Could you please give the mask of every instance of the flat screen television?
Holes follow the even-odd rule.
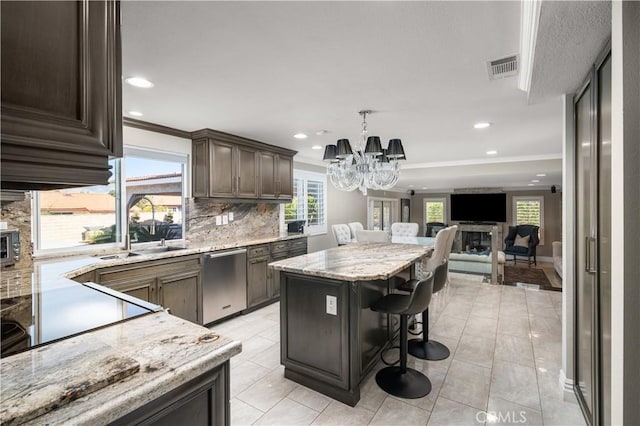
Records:
[[[506,194],[502,193],[494,193],[484,194],[470,193],[468,194],[451,194],[451,220],[463,222],[506,222]]]

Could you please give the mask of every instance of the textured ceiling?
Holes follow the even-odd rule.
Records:
[[[565,2],[545,1],[541,4],[539,24],[534,53],[534,62],[529,99],[530,103],[538,103],[563,94],[576,92],[585,78],[588,70],[594,63],[610,37],[611,31],[611,3],[602,1],[577,1]]]
[[[397,188],[426,187],[433,190],[469,187],[522,187],[539,172],[549,172],[539,185],[560,184],[562,112],[559,98],[528,105],[527,94],[517,89],[517,77],[489,81],[485,61],[519,52],[520,2],[122,2],[124,76],[145,76],[156,84],[151,90],[124,86],[124,111],[136,110],[144,113],[143,120],[190,131],[207,127],[298,150],[297,161],[319,163],[323,152],[310,149],[314,145],[325,145],[345,136],[354,141],[361,127],[357,111],[366,108],[376,111],[369,118],[369,133],[385,139],[401,137],[408,157]],[[479,120],[495,123],[489,129],[475,130],[472,125]],[[302,142],[291,137],[301,131],[311,136]],[[498,156],[487,157],[487,150],[498,150]],[[316,136],[318,130],[327,130],[327,134]]]

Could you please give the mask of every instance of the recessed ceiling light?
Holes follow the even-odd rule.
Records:
[[[477,122],[479,123],[475,123],[473,127],[476,129],[484,129],[489,127],[493,124],[489,122]]]
[[[128,114],[132,116],[139,117],[143,116],[143,113],[142,113],[138,111],[129,111]]]
[[[323,147],[319,145],[314,145],[313,147],[312,145],[312,149],[317,150],[321,150]]]
[[[498,152],[495,150],[490,150],[485,153],[488,155],[496,155]]]
[[[422,187],[423,191],[424,190],[428,189],[428,187]]]
[[[540,173],[535,175],[538,177],[546,177],[546,174],[544,173]]]
[[[529,183],[528,186],[534,186],[534,184],[533,183]]]
[[[326,130],[320,130],[315,132],[316,135],[321,136],[329,132]]]
[[[539,183],[541,181],[539,180],[535,179],[530,182],[536,183]]]
[[[130,77],[126,79],[125,78],[125,82],[133,86],[143,88],[150,88],[154,86],[154,84],[150,81],[144,78],[140,77]]]
[[[412,188],[415,186],[411,184],[411,185],[408,186]]]
[[[294,138],[299,139],[306,139],[308,136],[306,134],[302,133],[298,133],[294,135]]]

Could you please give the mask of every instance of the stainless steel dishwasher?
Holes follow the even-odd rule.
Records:
[[[218,251],[204,254],[203,305],[203,317],[204,325],[240,311],[246,308],[246,291],[247,285],[246,276],[246,263],[247,249],[233,249],[235,250]]]

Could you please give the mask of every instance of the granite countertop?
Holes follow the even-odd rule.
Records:
[[[241,343],[212,333],[208,329],[162,312],[156,312],[115,324],[0,359],[1,384],[0,423],[5,424],[31,422],[35,424],[103,424],[114,420],[222,363],[241,351]],[[26,300],[40,292],[81,285],[71,279],[93,269],[176,257],[305,237],[307,235],[295,234],[213,244],[203,243],[178,250],[105,260],[87,255],[35,261],[32,268],[24,269],[4,268],[0,278],[0,299],[22,298]]]
[[[241,351],[241,343],[212,333],[207,329],[163,312],[159,312],[67,339],[2,359],[0,363],[1,384],[0,423],[53,424],[77,424],[96,425],[109,423],[224,362]],[[105,387],[89,393],[80,393],[100,384]],[[119,374],[123,367],[130,371]]]
[[[426,245],[383,243],[354,243],[275,262],[268,264],[276,270],[278,270],[351,282],[381,279],[387,279],[401,271],[417,261],[430,256],[433,251],[432,247]]]

